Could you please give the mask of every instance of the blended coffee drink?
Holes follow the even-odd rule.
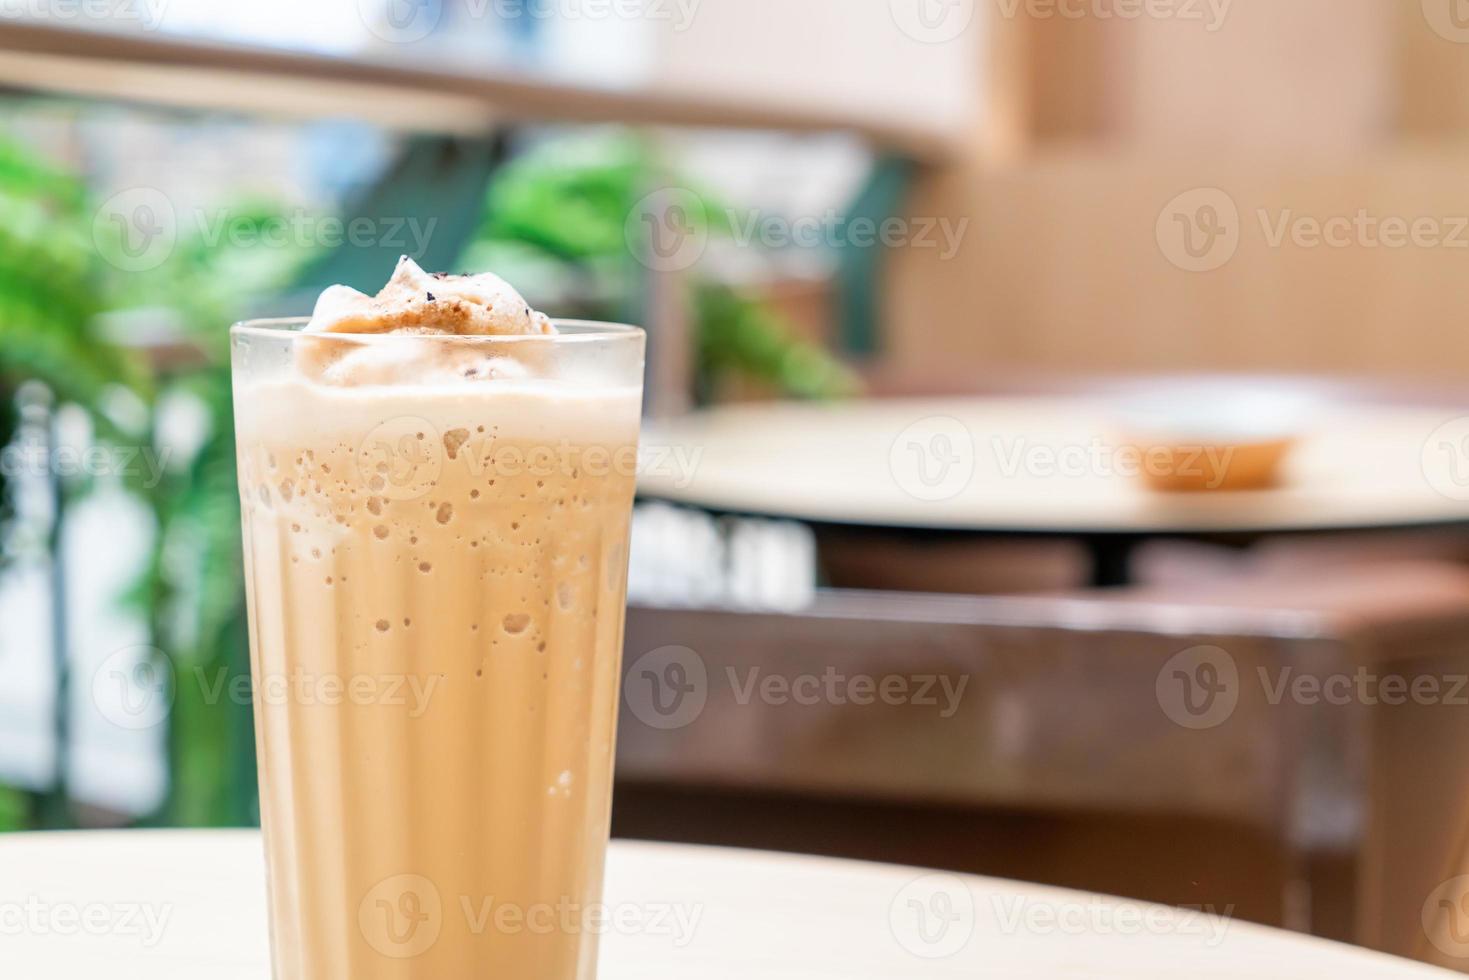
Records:
[[[571,323],[554,326],[497,277],[428,275],[406,258],[377,297],[336,286],[324,293],[310,322],[241,324],[232,332],[262,814],[269,869],[274,975],[278,980],[589,980],[595,975],[602,874],[608,831],[629,527],[640,407],[643,336],[633,328]]]

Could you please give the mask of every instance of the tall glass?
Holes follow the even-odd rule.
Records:
[[[636,328],[575,322],[558,324],[560,335],[532,337],[350,336],[303,334],[301,320],[240,323],[231,332],[262,814],[269,878],[275,980],[590,980],[595,975],[601,882],[607,839],[644,338]]]

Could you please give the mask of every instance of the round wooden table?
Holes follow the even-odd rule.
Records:
[[[778,978],[782,980],[920,980],[924,978],[1117,978],[1121,980],[1192,978],[1434,978],[1454,974],[1331,943],[1243,924],[1217,914],[1170,909],[1042,887],[889,866],[722,849],[616,842],[609,860],[606,900],[613,923],[602,939],[603,980]],[[0,964],[6,977],[65,980],[268,980],[263,854],[257,833],[185,831],[0,836]]]
[[[1338,403],[1316,406],[1301,427],[1277,488],[1244,492],[1162,493],[1147,487],[1130,452],[1137,443],[1116,403],[1098,396],[1007,396],[928,400],[888,399],[832,404],[768,403],[732,406],[648,424],[640,495],[725,513],[786,518],[845,528],[906,529],[918,534],[1043,535],[1082,539],[1093,549],[1096,584],[1122,584],[1129,551],[1146,538],[1173,537],[1245,542],[1266,534],[1469,525],[1469,409]]]

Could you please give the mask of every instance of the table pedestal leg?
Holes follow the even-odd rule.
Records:
[[[1087,547],[1091,562],[1090,585],[1096,588],[1116,588],[1132,584],[1132,559],[1140,541],[1136,538],[1120,535],[1109,535],[1087,539]]]

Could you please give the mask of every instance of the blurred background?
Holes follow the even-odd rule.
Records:
[[[648,417],[634,534],[615,834],[815,852],[1017,877],[1215,911],[1469,969],[1469,782],[1458,752],[1469,738],[1469,333],[1460,327],[1469,236],[1469,9],[1459,0],[738,0],[28,0],[0,19],[0,830],[254,824],[257,814],[226,328],[243,317],[302,314],[332,282],[375,291],[403,253],[430,269],[498,271],[550,315],[638,322],[649,329]]]

